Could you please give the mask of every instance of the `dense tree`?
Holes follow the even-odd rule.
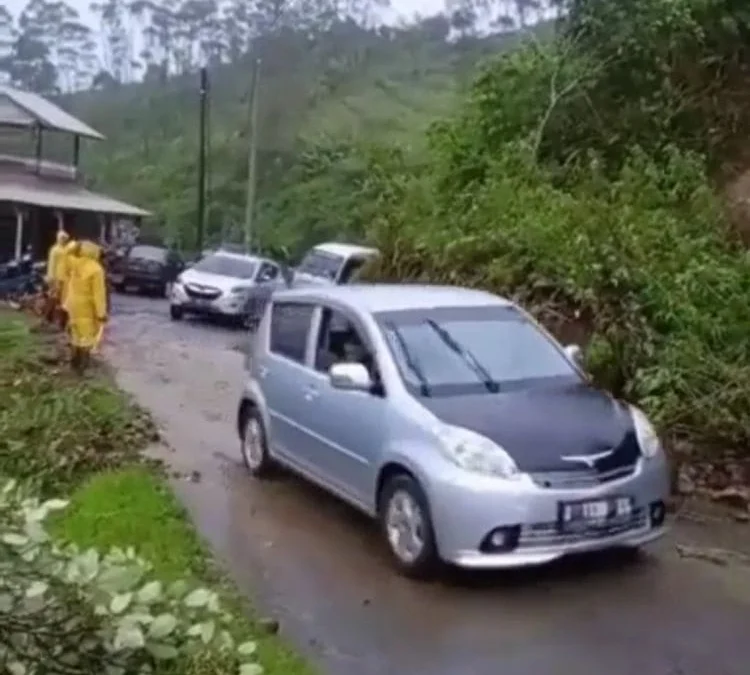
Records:
[[[0,6],[0,71],[17,86],[46,93],[76,91],[92,87],[99,89],[137,80],[164,82],[170,76],[193,72],[201,66],[236,62],[253,49],[285,35],[295,44],[303,38],[315,45],[323,35],[330,42],[340,41],[340,35],[364,35],[361,31],[373,28],[380,12],[389,5],[387,0],[95,0],[90,7],[96,18],[96,26],[85,26],[76,11],[63,0],[29,0],[16,20],[5,7]]]

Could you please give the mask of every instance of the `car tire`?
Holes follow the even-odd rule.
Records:
[[[394,564],[402,575],[415,580],[430,580],[441,566],[427,497],[416,479],[405,473],[400,473],[388,479],[382,489],[379,500],[379,519],[382,533]],[[401,536],[412,537],[411,547],[418,545],[418,550],[407,551],[398,541],[400,529]]]
[[[262,418],[257,408],[250,405],[244,405],[241,413],[240,426],[240,449],[243,461],[250,474],[257,478],[265,478],[271,475],[275,467],[274,461],[269,454],[265,428]]]
[[[170,310],[170,316],[171,320],[176,321],[180,321],[183,317],[183,310],[180,306],[176,305],[170,305],[169,312]]]

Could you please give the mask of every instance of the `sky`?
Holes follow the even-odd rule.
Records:
[[[444,0],[391,0],[392,6],[388,12],[388,16],[410,18],[417,14],[424,16],[432,15],[443,10],[444,6]],[[97,25],[97,20],[90,11],[89,6],[92,0],[66,0],[69,4],[77,10],[84,21],[94,29]],[[16,17],[28,0],[0,0]]]

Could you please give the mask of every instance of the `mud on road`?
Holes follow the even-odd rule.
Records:
[[[635,562],[618,556],[595,556],[529,572],[493,574],[453,574],[438,584],[415,584],[393,574],[372,525],[341,504],[290,476],[262,484],[248,477],[240,463],[235,418],[242,378],[242,333],[193,321],[170,323],[164,301],[116,296],[106,356],[117,370],[119,383],[155,414],[173,451],[169,456],[176,469],[196,476],[196,480],[176,480],[176,488],[204,536],[240,587],[267,614],[278,618],[287,637],[331,675],[574,675],[604,673],[616,675],[747,675],[750,658],[750,567],[741,555],[700,556],[707,547],[736,548],[750,540],[749,526],[678,522],[669,538]]]

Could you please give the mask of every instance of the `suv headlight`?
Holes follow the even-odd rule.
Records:
[[[448,425],[441,425],[434,430],[440,441],[440,449],[446,457],[465,470],[485,475],[509,479],[514,479],[521,477],[518,468],[513,460],[503,448],[482,435],[464,428]]]
[[[630,408],[630,413],[633,423],[636,436],[642,455],[647,458],[652,458],[658,455],[661,450],[661,443],[657,433],[650,421],[643,411],[636,407],[631,405]]]

